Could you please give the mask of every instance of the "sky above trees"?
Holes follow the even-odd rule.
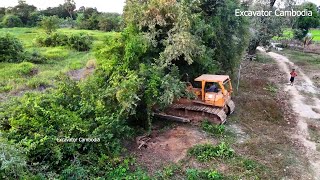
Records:
[[[77,8],[77,9],[82,6],[89,7],[95,7],[99,10],[97,11],[106,12],[113,12],[122,13],[124,5],[125,5],[125,0],[75,0]],[[54,7],[64,3],[64,0],[26,0],[26,3],[31,4],[35,6],[40,9],[45,9],[48,7]],[[18,0],[0,0],[0,7],[7,7],[12,6],[12,7],[18,4]]]

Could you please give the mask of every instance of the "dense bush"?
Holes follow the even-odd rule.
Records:
[[[36,39],[36,43],[41,46],[49,47],[64,46],[69,46],[69,47],[78,51],[86,51],[90,50],[93,40],[91,36],[84,34],[73,34],[69,36],[59,33],[53,33],[53,34],[45,36],[38,36]]]
[[[24,61],[31,62],[31,63],[40,64],[45,63],[47,62],[47,58],[42,55],[42,54],[37,51],[34,51],[30,52],[26,51],[24,54]]]
[[[5,16],[4,17],[2,23],[4,27],[10,28],[13,27],[21,27],[23,25],[21,19],[18,17],[14,15],[7,15]]]
[[[68,45],[68,36],[60,33],[54,33],[50,35],[40,36],[39,35],[36,39],[36,43],[41,46],[48,47],[63,46]]]
[[[142,172],[138,170],[134,173],[130,173],[130,167],[134,164],[133,160],[118,158],[122,151],[121,144],[121,140],[132,136],[132,131],[126,123],[125,119],[126,113],[114,106],[109,105],[113,102],[110,90],[103,88],[103,79],[91,77],[88,82],[79,84],[66,78],[59,79],[60,83],[57,88],[50,93],[44,94],[27,94],[21,98],[13,101],[6,105],[4,109],[0,108],[0,127],[2,135],[10,141],[14,141],[22,146],[28,154],[26,161],[32,170],[33,174],[43,173],[45,179],[50,178],[58,178],[60,173],[62,179],[76,177],[83,179],[91,179],[97,177],[103,177],[107,179],[119,178],[122,179],[134,179],[145,176]],[[58,138],[99,138],[99,142],[75,143],[68,143],[58,142]]]
[[[23,61],[23,55],[24,49],[22,43],[16,38],[8,34],[4,35],[1,35],[0,38],[0,62],[19,62]]]
[[[27,166],[25,153],[23,149],[18,145],[8,142],[7,140],[0,136],[0,145],[1,143],[0,150],[0,179],[17,179],[22,176],[26,174]]]
[[[22,75],[28,76],[33,75],[37,73],[37,69],[33,63],[27,62],[23,62],[19,64],[18,63],[17,69],[16,69],[19,74]]]
[[[90,50],[93,41],[92,39],[89,35],[81,34],[72,34],[68,39],[68,45],[72,48],[79,51],[86,51]]]

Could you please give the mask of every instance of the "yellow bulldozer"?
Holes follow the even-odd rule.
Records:
[[[191,83],[187,83],[187,89],[195,95],[196,99],[181,98],[174,101],[173,104],[168,107],[162,111],[157,111],[154,115],[160,118],[168,119],[176,121],[185,122],[194,122],[196,123],[205,119],[218,124],[222,124],[226,121],[227,115],[232,114],[235,108],[234,102],[231,99],[232,89],[231,78],[227,75],[219,75],[203,74],[195,79],[194,81],[200,83],[201,88],[194,88]],[[211,87],[215,87],[215,90],[213,92]],[[212,86],[209,88],[205,88],[209,85]]]

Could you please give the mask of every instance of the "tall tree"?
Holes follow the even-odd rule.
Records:
[[[37,10],[37,8],[35,6],[27,4],[25,0],[19,0],[17,5],[12,8],[8,10],[8,13],[18,16],[21,20],[24,25],[27,25],[29,23],[31,14]]]
[[[70,16],[70,18],[74,19],[73,18],[73,13],[76,8],[76,4],[74,0],[65,0],[65,3],[63,5],[64,7],[68,12]]]
[[[263,45],[264,46],[269,45],[271,39],[275,36],[280,34],[285,24],[285,18],[283,17],[277,17],[274,15],[270,15],[272,16],[255,16],[251,18],[250,19],[250,27],[251,37],[249,47],[249,54],[254,54],[256,53],[256,49],[259,45]],[[255,0],[257,1],[253,1],[253,3],[249,8],[250,10],[257,11],[263,10],[266,11],[274,11],[275,9],[274,4],[275,6],[276,0]]]
[[[301,4],[298,9],[301,10],[305,10],[312,11],[312,16],[303,16],[297,17],[295,24],[295,30],[294,32],[295,38],[300,39],[300,40],[306,36],[309,31],[310,28],[315,28],[319,26],[320,24],[320,16],[318,12],[317,11],[317,7],[315,4],[309,2]]]

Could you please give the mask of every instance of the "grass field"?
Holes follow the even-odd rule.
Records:
[[[286,29],[285,31],[284,29],[283,36],[284,37],[274,37],[273,39],[277,40],[284,39],[292,39],[293,37],[293,33],[292,29]],[[320,42],[320,29],[311,29],[310,32],[312,35],[314,41]]]
[[[280,53],[286,56],[296,64],[299,66],[303,67],[305,66],[309,68],[307,69],[319,69],[320,67],[320,55],[310,53],[306,53],[289,49],[285,49],[282,51],[280,51]]]
[[[4,28],[0,30],[0,35],[8,33],[14,36],[23,42],[24,47],[26,51],[37,51],[47,58],[48,62],[44,64],[35,64],[38,73],[33,76],[26,76],[18,74],[18,64],[14,63],[0,63],[0,93],[13,93],[26,90],[30,90],[35,89],[39,87],[39,85],[48,86],[53,85],[57,76],[61,73],[65,73],[71,70],[83,68],[88,60],[94,59],[94,56],[92,50],[88,52],[79,52],[71,49],[67,47],[41,47],[37,46],[35,42],[35,38],[39,35],[45,34],[41,29],[33,28]],[[84,33],[88,34],[93,37],[94,41],[93,46],[95,46],[103,41],[108,35],[112,35],[114,33],[108,33],[100,31],[81,30],[67,29],[59,29],[58,32],[66,34],[79,33]]]

